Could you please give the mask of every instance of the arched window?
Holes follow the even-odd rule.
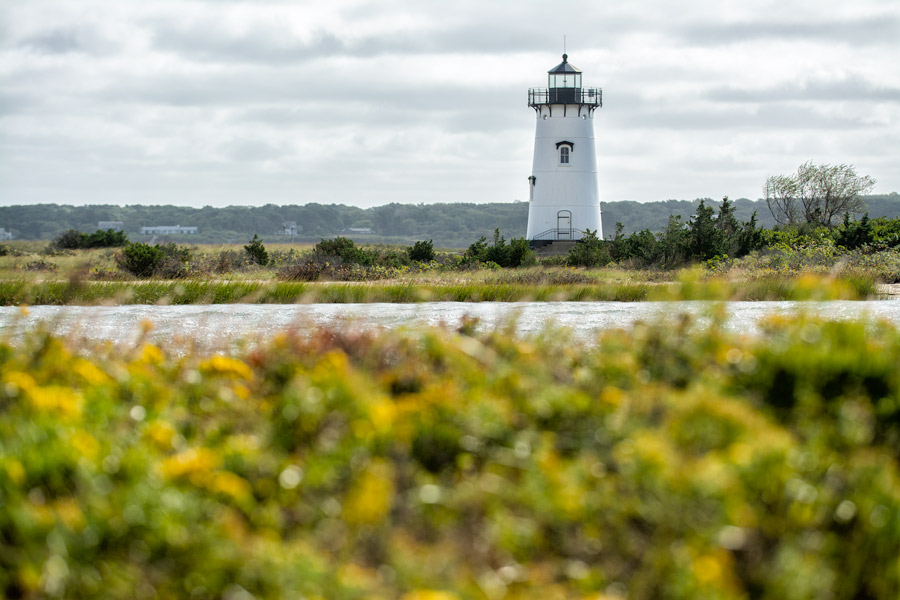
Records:
[[[562,145],[559,149],[559,161],[560,165],[568,165],[570,157],[570,149],[567,145]]]

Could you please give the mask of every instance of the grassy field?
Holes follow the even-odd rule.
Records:
[[[133,304],[360,302],[611,300],[619,301],[712,299],[719,300],[795,300],[862,299],[876,297],[877,280],[890,280],[900,261],[895,252],[878,257],[864,257],[871,264],[824,261],[816,257],[801,259],[779,255],[755,256],[733,262],[669,271],[640,270],[617,267],[594,269],[565,267],[551,261],[514,269],[455,269],[439,263],[424,265],[338,271],[345,280],[292,281],[284,274],[310,247],[272,245],[269,249],[275,264],[263,268],[247,262],[241,245],[200,247],[192,250],[194,270],[174,279],[139,279],[117,268],[114,249],[83,250],[52,254],[42,253],[47,244],[14,242],[10,254],[0,257],[0,305]],[[453,254],[445,253],[442,258],[450,263]]]
[[[779,317],[765,322],[755,338],[728,333],[715,318],[706,326],[684,319],[601,333],[592,341],[579,341],[555,329],[527,339],[502,329],[478,332],[471,327],[363,334],[324,328],[302,337],[285,335],[227,355],[149,344],[80,346],[37,330],[14,344],[0,341],[0,595],[11,598],[374,598],[414,600],[616,598],[725,599],[764,598],[896,599],[900,594],[900,331],[886,324]]]

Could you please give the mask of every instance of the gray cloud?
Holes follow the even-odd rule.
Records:
[[[800,20],[773,10],[766,18],[751,22],[723,23],[704,23],[685,27],[679,36],[685,43],[718,45],[752,41],[775,40],[805,40],[836,44],[840,43],[854,45],[895,44],[900,26],[900,18],[895,10],[876,16],[847,19],[830,17],[828,9],[824,5],[819,13]]]
[[[756,197],[762,177],[810,159],[867,165],[886,191],[899,189],[900,85],[893,57],[897,39],[887,33],[898,24],[894,1],[862,0],[857,15],[835,0],[808,14],[804,3],[780,2],[781,22],[753,7],[710,9],[702,0],[652,1],[633,6],[575,0],[563,12],[538,3],[464,0],[446,6],[399,0],[360,1],[341,7],[268,0],[251,5],[229,2],[93,2],[77,6],[57,0],[0,5],[0,198],[4,202],[88,202],[245,203],[313,201],[359,203],[509,200],[526,197],[535,117],[525,104],[526,88],[545,85],[546,70],[558,62],[564,33],[568,36],[570,60],[585,71],[585,83],[604,87],[604,107],[595,122],[603,195],[607,200],[729,195]]]
[[[887,86],[868,81],[857,75],[836,81],[810,81],[751,89],[732,87],[712,89],[704,95],[709,100],[714,101],[744,103],[764,103],[796,100],[833,102],[839,101],[886,102],[900,102],[900,86]]]

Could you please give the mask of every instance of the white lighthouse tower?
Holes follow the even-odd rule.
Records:
[[[567,54],[562,54],[563,62],[548,71],[548,88],[529,88],[528,104],[536,112],[536,128],[532,174],[529,178],[529,214],[526,238],[532,247],[539,247],[557,240],[578,240],[588,228],[602,237],[601,214],[598,191],[597,166],[593,129],[593,114],[602,104],[602,89],[582,87],[582,72],[569,63]]]

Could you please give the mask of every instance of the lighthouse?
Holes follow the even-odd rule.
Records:
[[[568,54],[562,54],[563,62],[548,71],[548,88],[531,88],[528,93],[528,105],[535,110],[536,127],[532,173],[529,177],[529,213],[526,237],[533,248],[543,246],[558,240],[579,240],[588,229],[602,237],[601,215],[597,177],[597,163],[593,130],[593,119],[595,111],[602,106],[602,89],[582,87],[582,72],[568,62]]]

